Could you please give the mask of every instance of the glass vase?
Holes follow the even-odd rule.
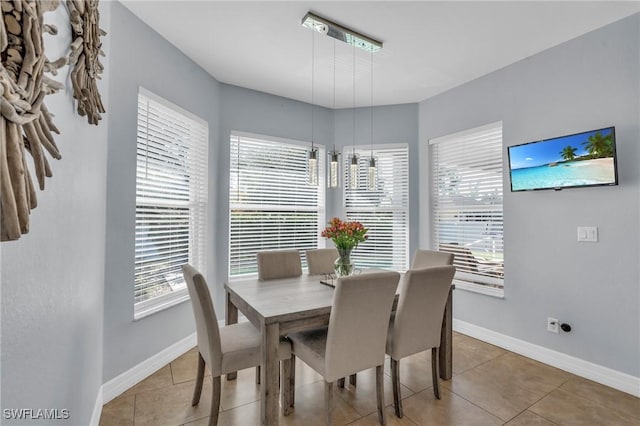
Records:
[[[351,249],[342,249],[338,248],[339,257],[336,260],[334,264],[335,272],[337,277],[340,277],[352,275],[354,270],[354,266],[350,259]]]

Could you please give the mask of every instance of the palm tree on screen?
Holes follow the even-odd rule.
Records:
[[[566,146],[560,153],[564,160],[570,161],[574,159],[577,151],[577,148],[570,146]]]
[[[588,137],[587,141],[583,143],[591,156],[596,157],[605,157],[613,155],[613,142],[611,133],[605,136],[603,136],[601,132],[596,132],[596,133]]]

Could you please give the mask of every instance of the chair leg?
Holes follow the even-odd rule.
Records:
[[[337,380],[338,387],[340,388],[344,388],[345,384],[345,378],[341,378]]]
[[[434,394],[437,400],[441,399],[439,389],[439,381],[438,377],[439,373],[437,358],[438,352],[438,348],[434,347],[431,354],[432,364],[432,378]]]
[[[351,386],[356,386],[357,382],[357,374],[354,373],[349,376],[349,381]]]
[[[192,406],[196,406],[199,402],[202,390],[204,378],[205,370],[205,362],[201,354],[198,353],[197,375],[195,385],[194,392],[192,400]]]
[[[260,384],[261,382],[261,367],[259,364],[256,368],[256,373],[255,382],[256,384]]]
[[[384,365],[380,365],[376,367],[376,383],[377,405],[379,423],[384,426],[386,425],[386,418],[384,398]]]
[[[221,378],[219,375],[211,380],[213,385],[212,390],[211,409],[210,414],[209,426],[217,426],[218,417],[219,413],[220,406],[221,388]]]
[[[391,372],[393,391],[394,405],[395,413],[398,418],[402,418],[403,414],[401,396],[400,382],[399,373],[399,360],[391,359]]]
[[[325,396],[324,394],[325,403],[326,425],[329,426],[333,426],[333,383],[325,382]]]

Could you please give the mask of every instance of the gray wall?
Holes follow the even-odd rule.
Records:
[[[216,181],[214,177],[217,152],[219,83],[131,13],[119,3],[112,2],[111,44],[116,47],[109,56],[111,70],[110,83],[110,117],[107,180],[105,301],[104,314],[104,383],[195,331],[190,303],[183,303],[134,322],[133,315],[135,200],[136,136],[138,85],[143,87],[208,121],[210,143],[209,228],[213,233],[213,219],[216,208],[215,201]],[[214,245],[210,243],[208,276],[213,274],[215,254]]]
[[[543,52],[421,103],[420,108],[420,140],[426,140],[499,120],[503,120],[504,155],[505,299],[499,299],[463,291],[456,291],[454,315],[458,319],[589,361],[635,376],[640,376],[639,237],[639,184],[640,14],[628,18]],[[616,125],[619,176],[620,186],[517,193],[509,192],[506,146],[603,127]],[[598,226],[600,242],[596,243],[576,243],[577,225]],[[549,315],[572,324],[574,330],[569,334],[554,334],[546,332],[546,319]]]
[[[30,232],[18,240],[1,244],[1,343],[2,351],[1,366],[2,409],[48,408],[69,410],[70,419],[53,421],[57,424],[87,425],[90,420],[98,392],[102,383],[104,250],[105,238],[105,202],[107,151],[107,128],[110,117],[109,109],[99,126],[92,126],[75,112],[76,104],[70,93],[69,68],[64,66],[55,79],[68,85],[61,93],[47,97],[45,101],[61,134],[55,137],[63,158],[59,160],[50,160],[53,177],[46,180],[45,192],[37,190],[38,206],[30,215]],[[45,22],[57,25],[59,33],[56,37],[45,36],[46,55],[53,60],[67,54],[71,36],[67,10],[61,5],[55,12],[45,14]],[[103,59],[106,68],[99,86],[104,102],[108,106],[109,63]],[[101,2],[101,27],[110,32],[110,8]],[[51,420],[35,420],[11,421],[3,418],[1,424],[52,424]],[[103,49],[110,55],[110,39],[103,37]]]

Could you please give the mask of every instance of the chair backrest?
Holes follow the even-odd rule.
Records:
[[[338,250],[334,248],[326,248],[324,249],[306,250],[306,256],[308,267],[308,271],[309,275],[331,274],[335,269],[335,260],[339,257]]]
[[[393,326],[390,355],[397,360],[409,355],[439,346],[442,325],[445,307],[456,267],[448,265],[407,271],[400,286],[400,293]]]
[[[439,266],[453,265],[454,257],[452,253],[431,250],[417,249],[412,262],[411,269],[417,269],[430,267]]]
[[[202,274],[190,265],[184,264],[182,268],[193,309],[196,324],[198,348],[204,360],[214,375],[219,375],[221,372],[221,351],[220,334],[216,314],[207,284]]]
[[[397,272],[377,272],[339,278],[336,285],[328,329],[325,358],[325,378],[329,383],[349,374],[383,364],[385,355],[385,348],[389,321],[397,287],[400,276]]]
[[[297,277],[302,275],[302,269],[300,255],[298,250],[280,250],[276,251],[263,251],[257,253],[258,276],[259,280],[269,280],[282,278]]]

